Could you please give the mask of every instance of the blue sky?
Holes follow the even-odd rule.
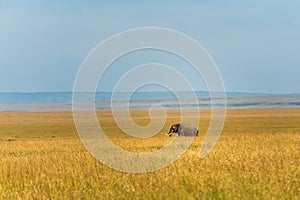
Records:
[[[281,93],[300,93],[300,0],[263,0],[241,1],[236,0],[222,1],[213,0],[197,1],[75,1],[28,1],[0,0],[0,92],[36,92],[59,91],[72,91],[74,80],[80,65],[92,48],[110,36],[132,28],[153,26],[174,29],[190,36],[205,47],[217,65],[223,78],[225,86],[228,91]],[[113,70],[106,80],[116,80]],[[128,60],[121,64],[130,65],[134,59]],[[202,83],[196,90],[205,90]],[[110,90],[111,81],[104,89]],[[136,59],[141,57],[136,55]]]

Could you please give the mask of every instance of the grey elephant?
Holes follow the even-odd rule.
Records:
[[[167,135],[171,136],[170,137],[175,133],[177,133],[179,137],[180,136],[198,136],[199,131],[198,130],[194,125],[177,124],[173,124],[170,128],[169,133]]]

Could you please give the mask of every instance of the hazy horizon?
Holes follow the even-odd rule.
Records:
[[[279,93],[261,92],[250,92],[232,91],[225,91],[226,94],[231,94],[229,93],[236,94],[241,94],[260,95],[300,95],[300,92],[290,93]],[[0,90],[0,94],[19,94],[17,93],[24,94],[34,94],[53,93],[73,93],[73,91],[25,91],[17,92],[13,91],[7,92],[1,92]],[[170,92],[168,91],[164,91],[162,90],[158,91],[152,90],[154,91],[138,91],[132,92],[135,93],[148,93],[165,92]],[[174,90],[174,92],[201,92],[208,93],[210,92],[206,90],[196,91],[178,91]],[[96,91],[96,93],[112,93],[112,91]],[[132,93],[131,91],[121,91],[123,92],[118,92],[121,93]],[[92,92],[87,92],[90,93],[94,93]]]

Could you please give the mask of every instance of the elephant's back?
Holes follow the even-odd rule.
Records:
[[[180,135],[187,135],[185,136],[190,135],[196,135],[198,131],[197,130],[195,126],[191,124],[181,124],[180,129],[179,127],[179,131]]]

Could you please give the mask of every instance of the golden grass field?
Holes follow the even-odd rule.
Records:
[[[200,133],[186,153],[171,165],[155,172],[139,174],[134,174],[117,171],[102,164],[92,157],[82,144],[76,132],[71,112],[16,112],[0,113],[0,199],[300,199],[300,109],[241,109],[239,110],[228,110],[224,129],[220,139],[211,153],[203,159],[199,159],[198,155],[209,123],[210,115],[208,111],[201,111]],[[156,150],[168,143],[172,139],[165,135],[170,125],[179,121],[180,115],[179,111],[168,111],[168,117],[164,129],[157,135],[145,140],[129,137],[122,133],[115,123],[109,111],[99,111],[98,114],[100,123],[112,141],[122,147],[131,151],[144,152]],[[146,111],[131,111],[132,116],[138,124],[144,125],[150,122]]]

